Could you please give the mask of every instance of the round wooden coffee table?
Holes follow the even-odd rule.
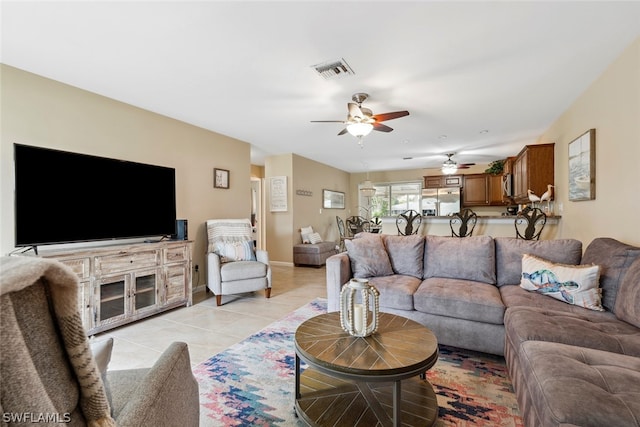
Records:
[[[306,321],[299,326],[295,334],[295,373],[296,413],[308,424],[314,426],[354,426],[358,425],[367,426],[433,426],[437,419],[438,407],[436,397],[431,385],[424,377],[424,373],[437,362],[438,354],[437,338],[429,329],[414,321],[392,314],[380,313],[378,331],[370,336],[362,338],[351,336],[341,328],[339,312],[334,312],[317,316]],[[300,374],[300,359],[310,365]]]

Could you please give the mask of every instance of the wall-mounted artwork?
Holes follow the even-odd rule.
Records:
[[[279,176],[277,177],[270,177],[270,212],[286,212],[288,209],[287,176]]]
[[[345,209],[345,193],[343,192],[328,190],[324,189],[323,192],[323,208],[328,209]]]
[[[591,129],[569,143],[569,200],[573,201],[594,200],[595,196],[595,129]]]
[[[214,188],[229,189],[229,170],[214,168]]]

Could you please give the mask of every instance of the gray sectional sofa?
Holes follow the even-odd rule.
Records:
[[[525,426],[640,426],[640,249],[609,238],[597,238],[584,250],[580,241],[573,239],[532,241],[484,236],[461,238],[434,236],[398,236],[362,234],[347,243],[347,251],[326,259],[328,311],[338,311],[340,288],[353,277],[367,278],[380,292],[380,310],[416,320],[433,331],[441,344],[505,356]],[[526,290],[520,286],[524,255],[533,255],[561,268],[567,264],[572,271],[598,264],[602,311],[567,303],[540,292]],[[554,280],[544,275],[542,290]]]

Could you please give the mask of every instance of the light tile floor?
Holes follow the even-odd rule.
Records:
[[[272,265],[272,284],[271,299],[266,299],[263,291],[236,295],[223,296],[221,306],[217,307],[212,292],[195,292],[192,306],[177,308],[155,316],[96,335],[94,339],[98,340],[109,336],[114,338],[114,346],[109,369],[114,370],[151,367],[172,341],[182,341],[188,344],[192,365],[195,366],[228,347],[244,339],[294,310],[319,297],[326,298],[326,268],[282,266]],[[194,276],[194,288],[204,283],[204,277]]]

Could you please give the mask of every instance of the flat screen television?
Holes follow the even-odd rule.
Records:
[[[18,144],[14,144],[15,186],[15,237],[16,247],[116,239],[156,237],[175,234],[176,212],[175,168],[165,167]]]

